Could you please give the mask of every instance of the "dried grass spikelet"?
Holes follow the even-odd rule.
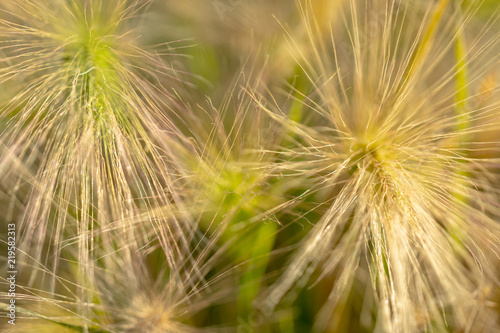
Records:
[[[292,186],[292,182],[279,181],[281,175],[275,164],[275,149],[281,145],[283,133],[280,127],[270,127],[270,119],[262,110],[245,92],[251,85],[237,83],[228,94],[221,106],[217,108],[210,104],[207,110],[202,110],[205,121],[192,122],[191,130],[194,136],[190,150],[185,156],[187,167],[183,170],[189,170],[186,176],[193,195],[191,199],[197,202],[198,212],[206,217],[202,219],[203,227],[215,230],[222,227],[216,220],[234,220],[254,222],[264,219],[283,209],[287,206],[284,194]],[[260,82],[260,78],[251,80]]]
[[[98,301],[93,303],[94,321],[99,328],[107,332],[127,332],[132,333],[147,332],[151,333],[212,332],[218,329],[207,326],[206,315],[197,317],[197,313],[221,304],[232,297],[235,289],[229,288],[227,280],[232,271],[219,269],[217,275],[212,272],[224,252],[202,237],[198,242],[193,242],[192,252],[191,256],[195,257],[194,262],[183,256],[177,256],[174,265],[166,265],[165,253],[157,243],[150,244],[146,251],[120,251],[114,254],[115,266],[107,265],[97,274],[96,285]],[[214,318],[210,318],[209,325],[225,325]]]
[[[253,307],[253,302],[259,291],[280,225],[279,218],[300,198],[293,198],[288,191],[300,185],[302,178],[284,177],[276,164],[277,151],[283,142],[283,128],[279,126],[271,126],[271,119],[246,92],[251,89],[262,89],[255,86],[263,80],[260,72],[256,74],[255,68],[244,68],[241,73],[253,73],[254,76],[243,79],[244,75],[241,75],[220,106],[216,107],[209,101],[209,106],[200,109],[197,116],[190,123],[190,129],[193,135],[192,146],[179,154],[185,162],[185,190],[190,200],[191,213],[199,223],[199,228],[209,235],[210,240],[227,249],[226,258],[244,275],[234,287],[240,291],[237,312],[242,318],[248,316]]]
[[[187,242],[184,231],[191,228],[157,207],[167,207],[173,202],[182,207],[175,185],[175,156],[169,153],[170,147],[176,144],[179,134],[165,112],[175,104],[173,88],[179,85],[179,73],[163,63],[159,57],[138,47],[133,31],[139,10],[149,2],[120,0],[106,1],[45,1],[10,1],[4,4],[0,24],[3,56],[0,71],[3,84],[19,91],[2,110],[0,117],[9,124],[0,135],[0,173],[3,184],[14,184],[6,191],[15,198],[19,189],[30,188],[22,211],[5,219],[15,219],[18,225],[18,247],[32,256],[53,276],[57,275],[62,244],[69,239],[78,245],[79,278],[92,285],[93,250],[101,243],[114,244],[102,230],[119,229],[129,245],[140,247],[144,240],[141,235],[153,233],[163,247],[168,260],[173,260],[179,252],[186,252]],[[38,275],[32,274],[31,284]]]
[[[295,147],[287,154],[289,161],[281,164],[293,172],[299,170],[317,181],[313,191],[330,204],[292,259],[286,272],[268,291],[264,305],[269,309],[279,303],[294,286],[318,269],[321,277],[336,273],[336,283],[316,322],[316,331],[336,330],[344,302],[355,278],[369,271],[374,296],[377,305],[375,309],[365,309],[366,328],[382,332],[444,331],[450,328],[476,332],[494,332],[499,322],[490,311],[491,303],[484,299],[486,291],[498,287],[496,271],[500,250],[500,234],[497,177],[487,165],[499,160],[475,158],[471,152],[481,150],[483,143],[471,141],[474,133],[481,130],[480,121],[486,118],[499,130],[498,112],[500,106],[497,102],[479,106],[476,96],[469,93],[485,71],[499,64],[498,56],[489,52],[498,42],[499,36],[482,33],[469,40],[465,38],[467,25],[476,8],[476,2],[468,6],[445,0],[430,3],[423,15],[398,1],[376,1],[369,3],[351,0],[345,8],[345,31],[332,31],[331,38],[322,38],[308,1],[301,2],[312,52],[299,51],[292,35],[289,44],[299,56],[297,60],[313,88],[302,100],[308,113],[307,123],[296,123],[278,107],[266,109],[270,115],[297,137]]]
[[[104,309],[116,320],[115,331],[120,332],[147,332],[156,333],[167,332],[171,333],[192,332],[211,332],[218,331],[215,325],[225,325],[231,322],[229,318],[224,318],[225,322],[221,323],[216,318],[208,317],[210,319],[207,324],[207,313],[197,319],[196,315],[200,312],[222,304],[234,295],[235,289],[229,287],[226,279],[230,273],[229,271],[220,271],[214,276],[207,278],[209,272],[217,262],[217,258],[221,253],[202,247],[204,256],[197,256],[197,268],[179,260],[179,270],[174,275],[172,271],[159,272],[170,275],[163,279],[158,276],[153,282],[145,276],[131,280],[123,277],[119,280],[126,293],[115,295],[114,308],[105,304]],[[109,291],[108,287],[102,289],[104,296]],[[130,282],[135,283],[136,288],[130,289]],[[121,312],[124,307],[127,311]]]
[[[217,270],[217,274],[213,274],[214,267],[218,266],[224,252],[202,237],[196,237],[191,244],[191,252],[190,256],[178,255],[174,261],[167,260],[165,252],[158,241],[153,241],[146,247],[139,249],[129,246],[128,241],[119,234],[114,234],[113,240],[118,249],[113,252],[101,252],[94,265],[95,277],[91,283],[80,284],[75,276],[79,273],[77,267],[80,263],[72,262],[73,275],[57,275],[57,292],[49,294],[42,289],[19,286],[16,305],[18,323],[14,326],[3,323],[0,328],[8,332],[47,332],[138,333],[214,332],[222,328],[211,325],[225,325],[231,321],[220,322],[215,318],[206,319],[208,311],[225,304],[234,295],[234,289],[227,287],[232,279],[232,267]],[[93,296],[86,299],[80,298],[82,292]],[[6,305],[2,303],[0,307],[3,311]],[[2,292],[0,297],[8,299]],[[87,311],[81,312],[82,307]]]

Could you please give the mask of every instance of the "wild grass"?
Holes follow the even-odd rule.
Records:
[[[500,214],[498,184],[498,131],[499,9],[483,1],[339,1],[253,2],[208,2],[60,0],[10,0],[0,5],[0,163],[2,226],[17,224],[17,326],[1,323],[4,332],[436,332],[497,332],[499,325]],[[7,312],[6,272],[2,277],[1,310]],[[2,267],[6,270],[6,231],[2,230]],[[194,43],[177,41],[192,36]]]

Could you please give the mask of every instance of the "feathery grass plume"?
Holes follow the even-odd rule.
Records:
[[[178,72],[165,64],[158,56],[139,48],[133,26],[140,18],[139,11],[149,2],[120,0],[106,1],[79,0],[75,1],[57,0],[53,1],[25,0],[3,3],[0,24],[2,51],[0,74],[3,86],[13,85],[19,91],[2,110],[1,118],[8,123],[0,135],[0,165],[2,184],[12,184],[6,191],[15,201],[19,191],[29,188],[23,210],[4,217],[18,224],[18,246],[50,273],[52,284],[47,290],[54,290],[63,245],[78,244],[78,284],[93,285],[94,252],[101,248],[104,252],[115,250],[112,230],[119,232],[131,248],[139,248],[153,237],[159,241],[169,262],[182,253],[189,257],[188,241],[185,235],[192,227],[165,213],[173,201],[178,209],[184,209],[176,185],[176,160],[169,150],[181,139],[167,112],[176,104],[175,87],[181,86]],[[81,294],[80,299],[84,305],[93,296]],[[33,284],[37,274],[32,274],[29,284]]]
[[[75,277],[57,277],[59,288],[62,292],[49,295],[44,291],[33,288],[24,288],[18,291],[17,301],[18,323],[14,326],[10,325],[0,326],[6,332],[84,332],[103,333],[107,332],[152,333],[210,332],[222,330],[224,322],[218,322],[211,315],[218,306],[224,306],[226,301],[231,300],[234,289],[226,287],[233,279],[231,266],[227,269],[220,269],[214,274],[214,267],[218,266],[224,251],[202,237],[191,243],[191,256],[177,256],[173,263],[167,259],[159,241],[154,241],[141,249],[130,248],[128,240],[118,235],[114,240],[119,249],[96,260],[95,267],[95,278],[92,285],[83,285],[75,284]],[[87,292],[91,289],[93,296],[88,307],[90,311],[84,315],[78,312],[78,307],[81,302],[78,296],[79,288]],[[74,261],[74,274],[79,274]],[[7,304],[0,304],[0,308],[5,309]]]
[[[201,110],[198,121],[193,120],[190,127],[194,138],[192,148],[181,154],[186,162],[186,188],[192,201],[192,215],[198,216],[199,226],[214,242],[227,249],[227,258],[243,274],[235,288],[239,289],[238,314],[245,317],[253,310],[253,301],[257,295],[262,282],[279,227],[279,216],[297,201],[289,196],[289,191],[300,184],[300,179],[284,178],[276,168],[274,151],[281,145],[283,134],[282,127],[270,127],[270,119],[245,91],[252,89],[262,89],[246,82],[262,82],[261,71],[255,77],[244,79],[240,76],[220,107],[216,108],[209,101],[209,108]],[[242,73],[256,71],[253,67],[247,70],[242,68]]]
[[[320,279],[334,273],[336,282],[316,322],[316,331],[338,330],[340,317],[354,280],[369,272],[373,295],[377,309],[365,308],[363,316],[365,329],[386,332],[446,331],[456,329],[472,332],[493,332],[498,329],[498,321],[489,309],[486,293],[499,286],[496,271],[500,252],[499,197],[493,183],[499,178],[486,166],[495,160],[474,158],[473,153],[482,149],[482,142],[470,142],[473,134],[481,130],[480,122],[487,117],[498,130],[499,103],[478,104],[478,96],[469,94],[484,73],[499,64],[499,56],[487,52],[498,45],[499,34],[487,35],[487,27],[478,36],[467,36],[467,26],[477,8],[477,1],[464,6],[461,2],[442,0],[429,3],[422,13],[400,1],[351,1],[344,8],[345,30],[332,30],[330,38],[322,38],[308,1],[300,2],[310,41],[311,52],[297,50],[294,38],[290,35],[289,42],[295,53],[301,53],[297,60],[314,89],[303,93],[303,103],[308,116],[307,122],[297,123],[278,107],[267,108],[270,115],[297,137],[295,146],[284,152],[282,165],[294,172],[306,173],[317,182],[312,191],[329,206],[294,256],[286,272],[268,291],[265,306],[276,306],[293,287],[311,275],[314,269],[320,269]],[[499,19],[496,11],[491,20]]]

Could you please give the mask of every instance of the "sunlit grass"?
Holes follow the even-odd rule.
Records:
[[[8,314],[6,224],[17,224],[17,325],[0,322],[1,332],[263,332],[496,332],[499,327],[500,212],[499,179],[499,9],[492,1],[322,0],[275,1],[65,0],[7,0],[0,5],[0,193],[2,261],[1,315]]]

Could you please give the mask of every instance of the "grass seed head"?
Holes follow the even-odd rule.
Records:
[[[304,107],[309,113],[309,127],[296,123],[282,110],[267,108],[270,115],[298,138],[287,165],[291,172],[307,173],[317,182],[312,191],[329,190],[328,208],[306,239],[285,273],[268,292],[267,302],[277,304],[304,275],[311,274],[307,267],[321,267],[320,278],[335,272],[337,281],[318,318],[316,329],[322,332],[336,316],[356,277],[368,271],[378,309],[377,320],[368,324],[383,332],[415,332],[449,327],[483,329],[495,321],[476,295],[482,286],[498,283],[494,266],[498,262],[500,229],[495,220],[499,215],[498,194],[491,179],[495,176],[484,166],[493,161],[475,159],[468,153],[480,145],[470,141],[470,135],[479,129],[477,122],[498,112],[498,103],[478,107],[476,97],[462,93],[474,86],[486,65],[474,62],[498,44],[498,36],[481,35],[469,43],[481,43],[488,47],[461,52],[457,47],[476,8],[442,0],[429,5],[423,13],[398,1],[364,3],[360,1],[348,1],[344,10],[345,31],[332,31],[330,38],[323,38],[308,1],[300,2],[310,39],[309,51],[296,58],[309,82],[310,92],[301,92]],[[296,49],[295,39],[290,35],[290,46]],[[469,69],[464,83],[464,66]],[[493,126],[500,126],[496,119]]]
[[[175,104],[174,87],[180,86],[180,78],[177,71],[164,63],[160,56],[141,49],[132,28],[138,17],[138,13],[148,2],[119,0],[107,1],[34,1],[11,1],[5,5],[0,22],[0,36],[3,42],[0,75],[5,86],[11,86],[18,93],[2,108],[1,117],[8,125],[0,135],[2,182],[15,184],[8,194],[20,197],[22,209],[5,218],[19,222],[19,248],[28,249],[26,258],[33,257],[35,263],[46,268],[52,282],[47,288],[54,290],[61,256],[66,249],[77,246],[77,253],[67,250],[66,258],[78,262],[80,284],[87,287],[93,284],[93,265],[101,250],[115,252],[115,233],[127,240],[125,246],[137,249],[153,239],[159,240],[168,260],[172,263],[180,251],[189,255],[187,235],[191,227],[166,214],[173,202],[182,207],[175,183],[177,177],[175,156],[170,151],[182,136],[167,114]],[[87,294],[82,292],[80,302],[87,304]],[[35,280],[40,273],[31,275],[31,285]],[[31,191],[19,195],[28,185]]]

